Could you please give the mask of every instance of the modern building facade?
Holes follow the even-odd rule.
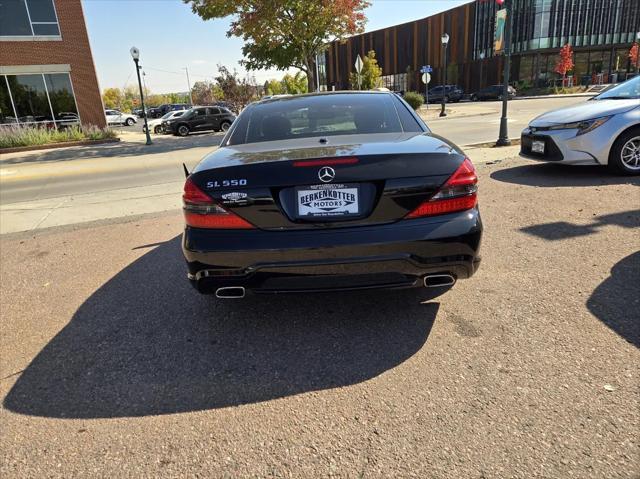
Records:
[[[59,126],[79,121],[86,125],[106,126],[104,111],[80,0],[0,0],[0,124],[13,124]]]
[[[419,70],[424,64],[433,66],[432,85],[440,84],[444,67],[444,52],[441,40],[442,33],[448,33],[450,38],[447,50],[447,83],[460,85],[468,92],[502,81],[503,56],[495,54],[493,49],[496,10],[502,7],[493,0],[476,0],[453,9],[419,20],[351,37],[345,41],[331,43],[320,61],[321,77],[328,89],[349,89],[348,77],[357,56],[373,50],[383,71],[384,85],[395,91],[423,90]],[[513,0],[513,23],[511,80],[523,86],[547,86],[557,78],[554,69],[559,49],[569,42],[575,53],[572,79],[575,84],[607,83],[624,80],[635,71],[627,54],[640,29],[640,0]]]

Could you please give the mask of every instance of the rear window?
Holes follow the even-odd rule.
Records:
[[[391,95],[371,94],[338,94],[295,97],[253,105],[245,110],[239,117],[235,128],[227,143],[230,145],[322,136],[361,134],[392,133],[404,132]]]

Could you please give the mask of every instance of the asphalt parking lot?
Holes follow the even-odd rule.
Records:
[[[640,340],[640,178],[614,177],[602,168],[573,168],[534,164],[516,158],[479,166],[480,199],[485,229],[480,272],[438,298],[428,298],[426,290],[264,297],[225,302],[197,295],[186,282],[179,241],[182,219],[178,211],[7,235],[0,238],[1,370],[1,476],[6,477],[178,477],[241,477],[600,478],[637,478],[640,472],[638,371]]]

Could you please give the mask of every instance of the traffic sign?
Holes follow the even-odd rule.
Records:
[[[357,73],[360,74],[362,70],[363,66],[363,61],[359,53],[355,62],[355,68]]]
[[[431,75],[430,74],[425,72],[425,73],[422,74],[422,81],[424,84],[428,84],[429,83],[431,79]]]
[[[433,71],[432,67],[429,65],[425,65],[424,67],[423,65],[420,71],[422,73],[432,73]]]

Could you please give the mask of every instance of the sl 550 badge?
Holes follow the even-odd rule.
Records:
[[[219,180],[211,181],[207,182],[206,187],[209,188],[231,187],[238,186],[247,186],[247,179],[230,179],[228,180],[223,180],[217,181]]]

